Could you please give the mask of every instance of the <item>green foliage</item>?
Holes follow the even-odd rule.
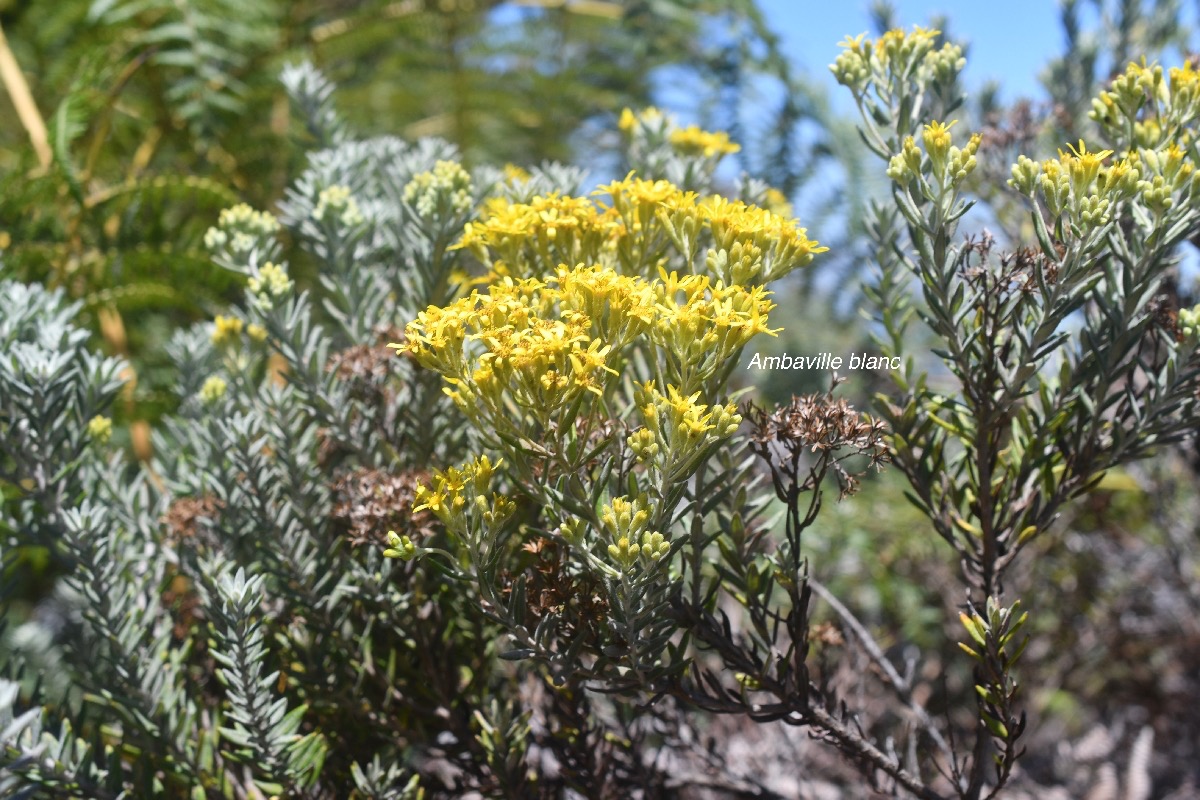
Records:
[[[1185,129],[1195,121],[1195,74],[1190,66],[1171,69],[1168,82],[1161,67],[1132,64],[1093,103],[1092,117],[1122,158],[1105,166],[1113,151],[1089,152],[1083,142],[1042,163],[1020,155],[1007,184],[1031,205],[1036,245],[995,255],[991,236],[956,242],[958,225],[974,204],[964,195],[982,138],[977,134],[955,147],[949,125],[935,120],[960,104],[953,91],[955,72],[962,66],[947,49],[935,50],[933,33],[917,28],[913,33],[889,32],[877,42],[850,41],[832,70],[854,94],[863,115],[865,141],[887,162],[896,211],[877,207],[872,231],[883,272],[871,291],[885,354],[909,357],[895,379],[899,397],[880,395],[881,406],[892,430],[894,462],[911,484],[908,496],[957,554],[968,596],[987,605],[987,617],[964,616],[964,623],[984,652],[967,650],[980,663],[975,669],[982,724],[971,759],[949,764],[960,797],[994,796],[1010,777],[1024,720],[1013,712],[1015,654],[1004,654],[1008,612],[999,603],[1005,577],[1023,548],[1051,527],[1067,501],[1094,489],[1108,470],[1140,458],[1194,430],[1200,369],[1194,334],[1163,313],[1165,287],[1179,245],[1194,236],[1200,223],[1193,201],[1196,152]],[[953,389],[933,391],[929,374],[911,356],[909,326],[916,317],[934,335],[935,354],[953,381]],[[995,784],[987,787],[985,730],[995,739]],[[901,274],[912,277],[921,292],[917,301],[903,291]]]

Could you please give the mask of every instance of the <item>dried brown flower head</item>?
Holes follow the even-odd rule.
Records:
[[[334,500],[332,515],[335,525],[353,546],[385,543],[387,531],[394,530],[415,539],[429,534],[435,518],[427,511],[412,513],[416,485],[423,480],[428,481],[427,472],[413,470],[394,474],[375,469],[358,469],[340,478],[333,484]]]
[[[170,539],[177,543],[187,539],[198,539],[209,543],[214,537],[211,526],[225,504],[213,494],[206,494],[198,497],[180,497],[173,501],[160,521],[167,526]]]
[[[783,495],[814,488],[826,471],[831,470],[838,480],[842,498],[858,489],[859,479],[868,469],[881,467],[889,458],[889,449],[884,439],[885,423],[857,411],[843,398],[834,399],[832,389],[828,392],[792,398],[791,402],[769,413],[752,405],[747,406],[745,415],[754,427],[751,440],[754,451],[768,463],[775,479],[777,492],[787,485],[793,487]],[[866,466],[854,473],[846,469],[842,462],[855,457],[866,458]],[[801,465],[806,453],[814,454],[812,466]],[[807,468],[808,477],[800,477]],[[835,378],[834,387],[841,381]]]
[[[398,363],[395,350],[387,347],[388,343],[404,342],[403,330],[392,327],[378,329],[373,343],[355,345],[332,354],[326,366],[327,370],[335,373],[340,380],[349,384],[353,397],[368,402],[381,403],[387,399],[385,385],[390,376],[396,371]]]

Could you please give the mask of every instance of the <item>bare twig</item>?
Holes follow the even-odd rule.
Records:
[[[857,638],[869,657],[880,669],[887,682],[912,713],[920,726],[931,738],[949,764],[954,764],[954,752],[934,721],[923,706],[913,697],[911,683],[895,669],[894,665],[886,658],[877,642],[855,615],[819,582],[810,575],[807,582],[813,591],[825,601]]]

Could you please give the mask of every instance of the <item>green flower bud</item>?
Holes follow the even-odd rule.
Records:
[[[623,537],[618,540],[616,544],[609,545],[608,552],[611,558],[624,570],[629,570],[636,563],[641,549],[638,544],[632,544],[628,538]]]
[[[398,535],[395,531],[389,531],[387,535],[387,539],[389,547],[383,551],[384,557],[398,559],[405,561],[412,561],[419,553],[419,549],[410,539],[407,535],[403,536]]]
[[[1021,154],[1011,171],[1012,178],[1008,181],[1009,185],[1026,196],[1032,196],[1037,185],[1041,170],[1041,165],[1037,162]]]
[[[209,405],[215,404],[225,395],[227,388],[227,382],[223,379],[217,376],[210,376],[203,384],[199,394],[201,400],[204,404]]]
[[[111,438],[113,427],[112,421],[108,416],[96,415],[88,422],[87,429],[88,434],[93,441],[100,445],[107,444]]]

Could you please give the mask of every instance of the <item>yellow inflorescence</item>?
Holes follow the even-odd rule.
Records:
[[[617,127],[624,133],[631,134],[643,128],[661,126],[665,119],[664,113],[655,107],[648,107],[636,113],[630,108],[623,109]]]
[[[976,154],[981,142],[981,134],[972,134],[962,149],[953,144],[953,136],[950,131],[957,121],[948,122],[932,121],[924,126],[921,137],[928,160],[929,171],[934,179],[932,187],[927,187],[929,191],[938,192],[957,185],[967,177],[976,167]],[[907,136],[902,142],[900,152],[891,157],[887,172],[888,176],[905,187],[923,175],[924,157],[913,136]]]
[[[239,340],[243,330],[244,324],[240,318],[230,316],[216,315],[214,322],[214,328],[211,339],[216,346],[223,346],[233,344]]]
[[[607,548],[609,556],[621,570],[628,571],[640,562],[646,568],[670,553],[671,545],[661,533],[647,529],[651,518],[651,509],[646,496],[639,496],[631,500],[626,497],[616,497],[601,509],[600,522],[604,533],[611,542]]]
[[[1183,308],[1178,311],[1178,325],[1181,333],[1184,337],[1194,341],[1200,334],[1200,304],[1191,308]]]
[[[1069,146],[1067,152],[1060,151],[1059,158],[1038,163],[1021,156],[1013,169],[1010,184],[1027,195],[1040,194],[1053,219],[1065,214],[1076,228],[1087,231],[1112,219],[1112,205],[1132,198],[1157,215],[1165,213],[1176,205],[1180,197],[1189,196],[1200,188],[1191,150],[1174,142],[1155,149],[1139,149],[1110,164],[1105,163],[1114,153],[1110,150],[1088,152],[1082,140],[1077,147]]]
[[[857,96],[861,96],[873,81],[878,85],[892,87],[902,83],[932,81],[949,84],[965,65],[961,47],[947,41],[939,48],[935,47],[940,31],[918,27],[909,32],[898,29],[890,30],[875,40],[867,39],[865,34],[847,38],[840,42],[841,52],[830,68],[838,82],[850,88]]]
[[[593,333],[614,348],[620,349],[648,330],[655,322],[655,291],[646,280],[620,274],[610,269],[597,266],[581,266],[573,269],[560,267],[553,282],[557,287],[557,296],[564,315],[578,314],[590,321]]]
[[[512,500],[497,493],[488,494],[496,471],[504,461],[491,462],[484,454],[460,466],[435,471],[430,486],[418,483],[415,489],[414,513],[427,509],[446,525],[448,530],[460,534],[468,530],[472,522],[491,528],[499,527],[512,516],[515,506]]]
[[[667,180],[649,180],[638,178],[631,174],[623,180],[615,181],[598,187],[594,194],[610,196],[612,209],[624,224],[626,231],[636,231],[650,226],[655,219],[660,209],[666,210],[694,204],[696,196],[694,192],[685,192]]]
[[[601,200],[552,194],[523,204],[497,198],[486,203],[480,220],[467,225],[457,247],[470,249],[492,272],[490,278],[542,278],[554,274],[560,265],[591,264],[608,267],[625,274],[651,278],[673,255],[682,256],[694,272],[711,263],[723,264],[733,253],[715,261],[697,257],[706,242],[726,252],[738,244],[755,246],[764,260],[753,276],[738,276],[759,283],[770,282],[812,262],[813,256],[828,250],[809,238],[794,220],[758,206],[714,196],[702,198],[665,180],[648,181],[632,175],[596,189]],[[736,280],[730,272],[717,271],[710,274],[729,283]]]
[[[106,444],[111,438],[113,428],[113,424],[111,418],[101,415],[96,415],[88,422],[87,431],[91,439],[101,445]]]
[[[264,311],[269,311],[273,306],[273,300],[282,297],[293,288],[294,283],[289,277],[284,267],[267,261],[259,270],[257,275],[253,276],[248,280],[247,287],[256,305]]]
[[[798,227],[795,221],[768,210],[736,200],[713,196],[697,204],[697,216],[710,230],[717,250],[726,250],[732,255],[739,245],[743,247],[751,246],[764,256],[763,270],[755,283],[769,283],[782,277],[793,270],[810,264],[816,254],[827,252],[828,248],[808,239],[806,229]],[[730,282],[735,280],[734,276],[717,274],[718,278]]]
[[[428,308],[406,327],[406,343],[394,346],[413,355],[420,364],[444,375],[448,395],[470,416],[492,427],[513,425],[512,403],[545,427],[561,410],[578,402],[582,392],[605,398],[614,385],[622,350],[641,337],[669,355],[669,362],[680,365],[679,380],[696,386],[738,355],[742,347],[757,333],[776,334],[767,324],[767,315],[773,306],[764,287],[727,286],[702,275],[661,274],[658,281],[648,281],[595,266],[583,266],[560,269],[550,281],[503,279],[485,293],[477,292],[448,306]]]
[[[1172,67],[1165,76],[1162,66],[1146,64],[1144,60],[1140,63],[1132,62],[1092,102],[1091,115],[1114,140],[1124,137],[1129,125],[1133,123],[1135,145],[1140,148],[1158,149],[1172,142],[1191,142],[1196,118],[1200,115],[1200,74],[1190,62],[1181,67]]]
[[[214,404],[224,397],[227,389],[227,382],[218,376],[211,376],[205,380],[201,388],[199,395],[202,402],[207,405]]]
[[[499,275],[524,278],[548,274],[548,268],[561,263],[596,262],[604,245],[618,233],[619,223],[614,214],[602,212],[590,199],[553,194],[534,198],[528,203],[515,203],[498,197],[487,202],[479,220],[466,225],[462,237],[455,247],[468,249]]]
[[[689,369],[708,373],[736,356],[747,342],[759,333],[774,335],[778,333],[767,326],[767,313],[774,307],[764,287],[725,286],[719,281],[713,283],[704,275],[679,276],[670,272],[657,283],[656,328],[657,336],[663,347]]]
[[[486,294],[477,292],[445,308],[431,307],[406,327],[407,343],[396,348],[413,354],[419,363],[442,373],[448,385],[446,392],[469,416],[492,427],[510,422],[509,401],[532,414],[543,427],[565,407],[577,401],[581,392],[602,395],[607,375],[616,374],[606,363],[612,347],[598,336],[588,315],[572,308],[586,305],[586,272],[579,276],[566,272],[558,279],[569,287],[561,307],[564,291],[542,281],[503,279]],[[623,327],[619,311],[601,323]]]
[[[677,151],[686,155],[699,155],[707,158],[739,152],[741,148],[738,144],[731,142],[728,135],[724,132],[710,132],[693,125],[670,133],[670,141]]]
[[[491,272],[469,295],[447,304],[428,307],[406,326],[404,343],[390,345],[443,377],[444,390],[491,447],[503,454],[520,480],[556,480],[555,470],[574,470],[601,451],[607,428],[630,400],[641,413],[642,426],[625,437],[643,478],[651,481],[650,494],[613,499],[593,516],[566,520],[560,528],[564,540],[581,545],[584,530],[599,525],[607,547],[588,557],[612,574],[649,569],[672,550],[662,533],[650,529],[649,496],[660,498],[664,485],[687,480],[718,443],[732,435],[742,420],[733,405],[705,403],[705,396],[725,394],[728,377],[744,346],[757,334],[776,335],[767,322],[774,305],[765,284],[807,264],[825,250],[782,211],[788,206],[776,192],[771,210],[738,200],[701,196],[664,180],[647,180],[631,175],[598,188],[591,198],[553,194],[519,202],[499,198],[486,202],[478,219],[466,225],[457,247],[470,250]],[[430,510],[452,531],[486,530],[512,509],[508,500],[486,496],[479,476],[496,468],[484,459],[436,473],[430,485],[417,488],[415,510]],[[689,129],[678,133],[702,150],[729,152],[735,147],[724,137]],[[629,112],[621,123],[626,130],[654,123],[659,117]],[[421,550],[398,539],[390,549],[400,557],[415,557]]]
[[[686,395],[673,386],[667,386],[665,395],[651,381],[636,387],[636,404],[644,425],[629,435],[627,443],[637,459],[671,480],[690,474],[696,463],[714,444],[733,435],[743,420],[733,404],[708,406],[700,401],[700,392]]]

